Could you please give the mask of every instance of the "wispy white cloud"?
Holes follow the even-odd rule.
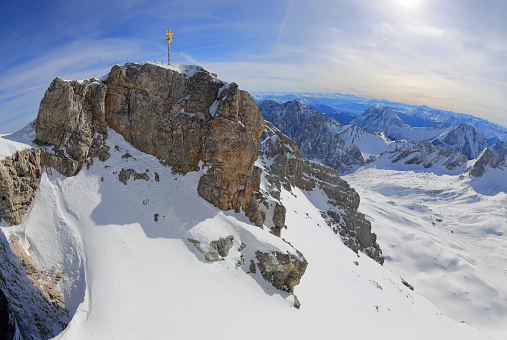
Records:
[[[404,24],[401,26],[405,32],[412,33],[425,37],[442,37],[444,32],[444,30],[430,26],[420,26]]]
[[[163,32],[169,27],[177,33],[170,50],[175,62],[200,63],[226,80],[238,82],[246,90],[345,92],[440,107],[467,113],[490,113],[489,119],[500,121],[507,105],[507,67],[505,63],[507,28],[505,8],[493,0],[478,3],[470,0],[423,1],[417,9],[408,11],[397,4],[396,0],[355,1],[351,0],[280,1],[262,0],[251,2],[224,0],[213,1],[197,0],[196,6],[189,6],[188,1],[156,1],[148,7],[133,0],[124,4],[118,1],[104,3],[97,7],[84,2],[78,11],[70,3],[62,6],[63,19],[54,16],[55,10],[47,21],[61,31],[44,32],[39,44],[31,46],[41,55],[36,57],[25,42],[12,34],[7,49],[14,51],[0,61],[2,80],[0,84],[0,133],[12,121],[35,116],[38,104],[53,77],[82,78],[91,76],[114,61],[145,58],[165,58],[166,48]],[[12,26],[12,31],[24,38],[23,26]],[[33,24],[29,30],[46,26]],[[85,15],[90,19],[77,21]]]
[[[286,8],[283,20],[280,26],[276,43],[276,47],[274,48],[278,49],[283,33],[285,29],[285,28],[289,15],[290,12],[294,2],[294,0],[289,0],[289,1]]]
[[[119,61],[129,56],[134,59],[147,52],[142,48],[146,46],[142,42],[118,39],[105,39],[93,41],[76,41],[49,54],[40,57],[10,69],[3,74],[0,84],[0,133],[7,133],[12,126],[22,126],[35,118],[38,110],[38,105],[50,83],[56,77],[71,79],[83,79],[101,75],[109,71],[103,67],[109,64],[109,69],[115,61]]]

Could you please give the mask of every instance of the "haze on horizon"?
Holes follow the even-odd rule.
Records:
[[[47,2],[6,0],[0,15],[0,31],[2,54],[0,62],[0,133],[14,132],[35,118],[40,101],[51,82],[57,76],[66,79],[81,79],[105,74],[115,62],[140,59],[166,60],[165,30],[169,28],[175,33],[171,47],[171,62],[199,64],[218,74],[223,80],[236,82],[247,91],[306,92],[323,92],[351,94],[432,107],[475,115],[507,127],[507,21],[507,2],[495,0],[476,1],[470,0],[375,0],[369,1],[337,0],[229,1],[116,1],[58,1]]]

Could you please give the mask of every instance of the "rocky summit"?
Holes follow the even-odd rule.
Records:
[[[221,209],[243,210],[254,224],[261,225],[260,214],[256,206],[250,178],[258,152],[258,140],[263,129],[264,121],[254,101],[247,92],[239,90],[237,84],[222,82],[209,72],[196,66],[191,75],[153,64],[127,64],[123,66],[114,66],[104,82],[90,81],[77,82],[55,79],[42,100],[36,124],[36,142],[42,145],[52,145],[57,153],[62,150],[73,159],[80,162],[91,161],[92,157],[107,158],[107,149],[103,146],[108,126],[119,133],[137,149],[155,156],[176,172],[183,173],[198,170],[200,163],[209,169],[208,173],[200,179],[199,192],[202,197]]]
[[[139,151],[155,157],[162,165],[171,169],[174,176],[197,172],[201,173],[196,190],[199,196],[221,210],[241,212],[257,227],[267,228],[274,238],[283,236],[283,229],[292,228],[286,222],[287,209],[280,194],[297,188],[310,195],[314,192],[326,198],[319,207],[321,216],[346,245],[357,253],[362,252],[382,264],[382,254],[368,220],[358,211],[359,195],[339,176],[337,171],[306,159],[293,141],[286,137],[270,123],[266,124],[255,102],[248,93],[239,89],[237,84],[223,82],[212,73],[198,66],[170,66],[150,63],[140,64],[115,65],[105,80],[68,81],[58,78],[53,81],[42,100],[35,125],[35,142],[39,147],[20,151],[2,160],[0,165],[0,216],[9,226],[20,225],[34,199],[44,170],[53,169],[66,176],[73,176],[99,162],[105,162],[121,149],[108,143],[111,134],[118,134]],[[66,299],[58,289],[60,280],[73,283],[72,273],[59,268],[41,269],[31,258],[31,252],[23,250],[22,242],[15,234],[10,243],[3,239],[3,248],[9,260],[19,258],[23,264],[3,265],[4,283],[1,296],[11,316],[27,318],[38,317],[46,320],[35,330],[17,325],[21,333],[55,336],[69,320]],[[292,295],[309,265],[303,254],[287,243],[282,247],[266,247],[269,243],[253,240],[242,242],[240,235],[206,236],[191,235],[187,239],[204,261],[219,262],[235,256],[235,268],[244,267],[252,275],[257,273],[276,288]],[[159,173],[130,168],[122,168],[114,172],[123,186],[130,186],[130,178],[147,184],[161,181]],[[20,300],[16,298],[16,281],[35,282],[21,303],[27,303],[37,293],[36,311],[27,314],[19,310]],[[124,163],[136,158],[127,152],[120,157]],[[167,217],[156,212],[152,218],[154,224]],[[294,306],[300,308],[300,303],[294,294]],[[53,316],[43,316],[54,309]],[[147,205],[150,199],[144,199],[142,205]],[[48,330],[51,323],[59,326]],[[41,277],[46,278],[44,284],[39,282]]]

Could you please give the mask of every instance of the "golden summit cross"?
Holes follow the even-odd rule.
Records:
[[[166,40],[168,44],[168,66],[170,63],[170,44],[172,41],[172,36],[174,35],[170,29],[169,29],[165,32],[165,36],[168,38]]]

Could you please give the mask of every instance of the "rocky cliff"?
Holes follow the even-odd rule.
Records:
[[[258,189],[258,197],[266,225],[271,226],[276,234],[280,234],[280,229],[285,227],[282,219],[278,218],[278,211],[284,211],[283,203],[280,199],[282,189],[291,192],[294,186],[308,193],[315,191],[320,191],[327,197],[327,203],[318,207],[332,229],[341,236],[344,243],[355,252],[362,251],[375,260],[382,264],[384,260],[381,249],[376,241],[376,235],[371,232],[371,224],[358,209],[360,198],[356,191],[340,178],[338,171],[321,164],[308,160],[303,156],[295,142],[290,139],[268,122],[261,138],[261,155],[259,162],[262,169],[262,178],[264,182],[263,189]]]
[[[89,80],[81,82],[55,79],[42,100],[36,124],[36,142],[42,145],[53,145],[56,152],[63,152],[78,162],[90,162],[93,157],[106,159],[108,150],[104,145],[108,126],[120,134],[135,147],[144,152],[155,156],[176,172],[183,173],[198,170],[203,166],[208,168],[207,174],[202,177],[198,191],[202,197],[222,210],[243,210],[253,223],[260,226],[262,222],[255,200],[251,179],[253,164],[258,155],[258,140],[265,124],[254,101],[247,92],[239,90],[237,84],[222,82],[209,72],[197,66],[188,67],[183,72],[153,64],[127,64],[123,66],[114,66],[104,82]]]
[[[259,109],[265,119],[273,124],[284,134],[296,142],[304,156],[310,159],[316,160],[337,170],[342,174],[347,173],[365,164],[365,158],[362,152],[355,144],[353,137],[347,136],[346,127],[340,124],[333,119],[322,114],[312,108],[307,107],[296,100],[281,104],[268,100],[260,103]],[[368,138],[378,141],[381,137],[358,128],[359,133],[369,134]]]

